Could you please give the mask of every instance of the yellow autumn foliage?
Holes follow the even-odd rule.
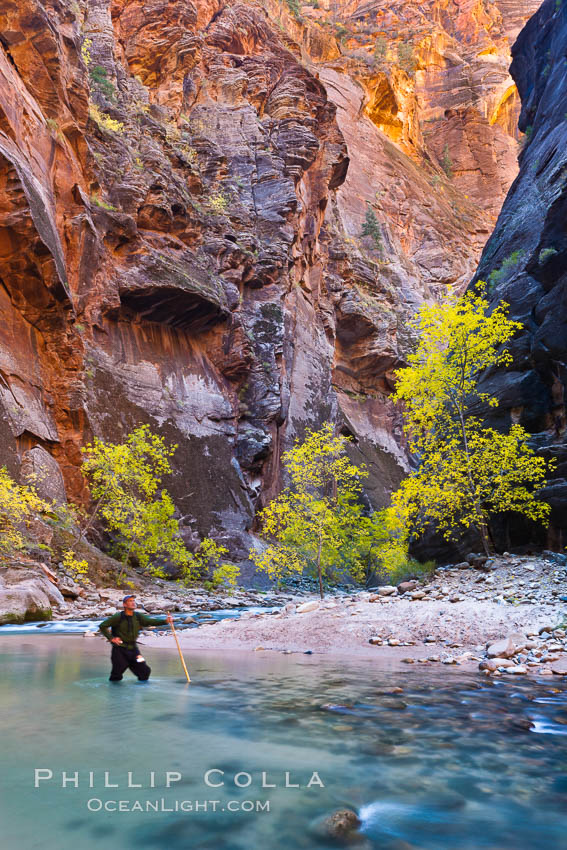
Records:
[[[549,504],[537,499],[537,492],[545,485],[546,461],[535,455],[528,443],[528,434],[520,424],[513,424],[506,434],[487,426],[476,412],[483,406],[498,407],[498,400],[479,388],[480,377],[488,367],[511,365],[512,357],[506,345],[522,325],[507,317],[507,304],[501,303],[491,310],[485,295],[485,284],[480,281],[475,291],[469,291],[452,304],[428,305],[421,309],[417,321],[419,340],[416,351],[408,358],[408,367],[398,371],[395,398],[403,404],[410,447],[419,459],[418,469],[404,481],[391,502],[403,514],[412,533],[418,535],[431,524],[449,541],[468,529],[476,530],[487,552],[489,544],[489,524],[491,515],[511,511],[519,513],[532,521],[541,522],[547,519],[550,509]]]
[[[12,478],[5,467],[0,467],[0,559],[5,558],[26,550],[28,542],[27,529],[35,516],[48,510],[50,506],[46,501],[40,498],[32,486],[17,484]]]
[[[362,487],[360,479],[368,474],[364,466],[357,467],[350,460],[346,452],[349,438],[334,434],[334,425],[326,423],[317,431],[308,430],[304,442],[299,442],[281,457],[291,484],[259,513],[263,537],[267,544],[265,548],[253,548],[248,555],[256,566],[278,582],[287,575],[312,569],[317,577],[321,596],[323,596],[323,580],[343,570],[360,580],[364,573],[364,559],[357,542],[361,529],[368,520],[363,515],[363,506],[359,498]]]

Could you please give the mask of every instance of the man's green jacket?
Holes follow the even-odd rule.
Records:
[[[160,618],[151,617],[138,611],[134,612],[131,616],[125,615],[120,611],[107,618],[100,624],[99,628],[103,635],[110,641],[116,636],[121,638],[126,648],[134,648],[140,629],[146,626],[168,625],[167,620],[162,617]],[[112,634],[111,629],[114,625],[115,631],[115,635]]]

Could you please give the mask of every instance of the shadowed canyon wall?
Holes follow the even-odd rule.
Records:
[[[507,71],[509,45],[537,3],[357,3],[299,7],[295,15],[286,3],[165,2],[161,0],[5,0],[0,9],[0,461],[18,476],[22,467],[60,469],[69,497],[87,500],[80,468],[80,447],[95,435],[118,441],[139,422],[148,422],[178,446],[171,488],[188,541],[209,533],[228,544],[237,558],[247,551],[255,511],[281,487],[280,454],[310,427],[330,418],[355,438],[352,456],[369,464],[368,500],[381,506],[407,466],[398,413],[388,400],[394,368],[402,363],[408,340],[407,319],[422,301],[467,284],[516,169],[516,93]]]
[[[485,388],[499,398],[499,407],[490,413],[495,425],[505,428],[517,421],[533,434],[533,444],[547,459],[556,458],[557,465],[543,494],[552,507],[550,528],[540,541],[554,548],[563,549],[567,543],[567,454],[565,397],[567,384],[567,66],[567,5],[555,0],[546,0],[521,33],[513,49],[512,71],[522,99],[520,127],[526,136],[520,158],[520,172],[509,193],[494,231],[484,250],[475,280],[487,280],[492,299],[509,302],[511,316],[524,325],[513,342],[514,361],[508,370],[491,370],[484,378]],[[512,522],[505,530],[511,542],[526,542],[533,530]]]

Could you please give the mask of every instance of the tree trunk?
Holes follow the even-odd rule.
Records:
[[[92,525],[97,514],[98,510],[103,498],[104,494],[99,499],[96,504],[84,528],[79,527],[79,535],[76,541],[77,546],[81,541],[84,537],[86,540],[86,534]]]
[[[322,579],[321,562],[320,564],[321,556],[322,544],[322,540],[320,537],[319,542],[316,562],[317,566],[319,585],[320,594],[320,598],[323,599],[324,597]]]
[[[486,525],[487,535],[491,552],[491,554],[496,553],[497,551],[496,541],[495,540],[490,523],[487,521]]]
[[[486,526],[481,522],[477,528],[482,544],[484,552],[487,557],[490,557],[491,554],[488,540]]]
[[[98,512],[99,507],[102,502],[104,497],[110,488],[110,482],[105,488],[102,494],[97,501],[95,506],[89,519],[85,527],[82,530],[79,525],[79,536],[77,539],[76,544],[80,543],[84,536],[86,541],[86,533],[92,525]]]
[[[470,455],[464,418],[461,410],[459,407],[459,416],[461,428],[461,433],[467,461],[467,474],[469,482],[471,496],[472,496],[477,516],[481,513],[481,509],[476,497],[474,484],[470,468]],[[481,517],[477,529],[479,532],[484,552],[488,558],[491,555],[489,547],[486,524]]]
[[[126,555],[121,562],[122,563],[122,567],[119,574],[118,579],[119,584],[125,575],[126,574],[126,570],[128,566],[128,560],[130,556],[134,543],[137,541],[137,537],[134,537],[131,542],[126,554]]]

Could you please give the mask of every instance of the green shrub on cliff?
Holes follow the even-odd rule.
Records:
[[[286,3],[291,13],[298,19],[300,18],[300,9],[299,0],[286,0]]]
[[[117,211],[117,207],[106,201],[98,195],[94,194],[91,197],[91,202],[96,206],[102,209],[109,211]]]
[[[553,257],[557,255],[558,253],[557,249],[553,247],[548,247],[541,250],[538,257],[538,263],[543,266],[547,262]]]
[[[93,85],[111,101],[115,99],[116,91],[115,87],[108,77],[106,69],[102,66],[96,65],[92,67],[89,66],[89,76]]]
[[[57,121],[53,118],[49,118],[45,121],[48,127],[54,138],[59,142],[64,143],[64,137],[62,132]]]
[[[414,74],[417,66],[415,55],[414,47],[412,43],[402,41],[398,45],[397,51],[398,55],[398,65],[410,75],[410,76]]]
[[[449,180],[453,178],[453,163],[449,151],[447,142],[444,147],[443,152],[441,159],[441,166]]]
[[[519,143],[522,148],[524,148],[528,146],[532,138],[533,134],[533,125],[528,125],[523,136],[520,139]]]
[[[383,35],[379,35],[376,39],[374,47],[374,56],[377,63],[379,64],[385,61],[387,57],[388,49],[388,39]]]
[[[488,278],[488,290],[490,294],[496,285],[506,281],[519,266],[523,259],[525,252],[522,250],[516,250],[509,256],[503,260],[500,266],[496,269],[492,270]]]
[[[370,237],[372,240],[376,249],[381,252],[383,249],[383,241],[381,228],[373,209],[368,201],[367,204],[365,219],[361,231],[361,237]]]

